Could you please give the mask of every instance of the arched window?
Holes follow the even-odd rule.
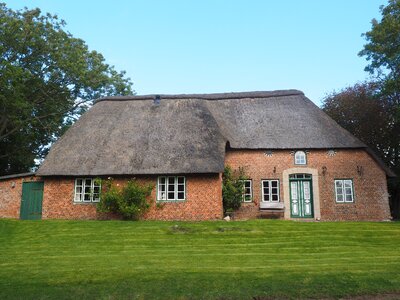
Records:
[[[298,165],[306,165],[307,163],[306,157],[306,153],[303,151],[296,151],[294,156],[295,158],[295,164]]]

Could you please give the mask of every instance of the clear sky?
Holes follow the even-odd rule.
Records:
[[[361,34],[371,29],[371,18],[380,18],[379,6],[388,4],[386,0],[266,0],[262,1],[210,0],[140,0],[91,1],[87,0],[37,0],[21,1],[6,1],[8,7],[14,9],[39,7],[43,12],[55,13],[67,22],[67,30],[75,36],[84,39],[90,48],[104,54],[107,62],[115,66],[117,70],[125,70],[134,83],[134,88],[138,94],[167,93],[201,93],[295,89],[301,90],[318,105],[327,93],[369,78],[364,69],[366,60],[357,56],[365,41]]]

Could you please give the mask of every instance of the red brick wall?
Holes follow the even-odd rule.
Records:
[[[186,176],[186,201],[180,201],[162,202],[163,204],[157,207],[155,202],[156,196],[156,188],[153,189],[151,197],[152,203],[150,211],[146,214],[145,219],[166,220],[201,220],[218,219],[222,218],[222,194],[221,180],[219,174],[197,176],[195,175]],[[74,191],[74,178],[45,178],[43,206],[43,219],[86,219],[109,218],[109,215],[99,214],[96,211],[96,205],[89,203],[73,203]],[[150,183],[156,185],[157,177],[140,177],[137,179],[144,183]],[[127,182],[128,178],[115,178],[113,184],[123,185]]]
[[[40,179],[33,176],[23,176],[25,177],[20,177],[0,180],[0,218],[19,218],[20,214],[20,208],[22,193],[22,183],[25,181],[35,181]]]
[[[386,178],[385,173],[371,157],[363,150],[351,149],[353,150],[336,150],[336,154],[332,157],[327,154],[327,150],[310,150],[307,155],[307,168],[318,169],[318,174],[321,220],[385,220],[390,218]],[[283,203],[284,196],[283,179],[283,171],[287,169],[301,167],[294,164],[294,157],[290,150],[275,150],[271,156],[265,155],[265,151],[259,150],[231,150],[226,153],[225,164],[235,168],[244,167],[247,174],[253,181],[253,203],[245,204],[237,214],[238,218],[251,218],[259,216],[259,205],[261,197],[261,179],[280,179],[280,199]],[[334,179],[353,179],[355,198],[354,203],[335,203]],[[362,167],[362,174],[358,173],[357,166]],[[322,167],[326,166],[326,171],[323,175]]]
[[[319,200],[321,216],[321,220],[384,220],[390,217],[385,173],[369,155],[363,150],[338,150],[334,156],[330,157],[325,150],[310,150],[307,155],[307,168],[316,169],[318,174]],[[199,220],[220,219],[222,215],[222,189],[220,175],[216,174],[208,175],[192,175],[186,176],[186,201],[180,202],[166,202],[158,208],[155,203],[156,189],[154,189],[151,198],[153,202],[150,210],[144,218],[148,219],[169,220]],[[244,167],[247,173],[253,181],[253,202],[244,204],[237,216],[241,218],[254,218],[259,216],[259,204],[261,196],[261,179],[280,179],[280,199],[284,200],[283,172],[289,168],[301,167],[294,164],[293,154],[288,150],[275,150],[272,156],[266,156],[264,151],[258,150],[229,150],[226,155],[225,164],[235,168]],[[113,217],[97,214],[95,204],[73,203],[74,191],[74,178],[66,178],[48,177],[44,178],[43,219],[92,219]],[[0,180],[0,217],[19,218],[19,214],[23,181],[42,180],[33,176]],[[346,178],[353,179],[355,198],[355,203],[335,203],[334,180],[335,178]],[[138,178],[144,182],[156,184],[156,176]],[[129,178],[117,178],[114,183],[123,185]],[[361,174],[356,170],[359,166],[363,167]],[[326,172],[321,171],[324,165]],[[15,187],[11,186],[15,181]]]

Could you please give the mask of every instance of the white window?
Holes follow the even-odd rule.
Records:
[[[338,180],[335,180],[335,186],[336,202],[343,203],[347,202],[348,203],[354,202],[354,200],[353,181],[350,179],[342,179]]]
[[[243,180],[243,202],[251,202],[252,200],[252,180]]]
[[[307,163],[306,157],[306,153],[303,151],[296,151],[294,156],[295,158],[295,164],[298,165],[306,165]]]
[[[262,183],[262,201],[267,202],[278,202],[280,201],[279,192],[279,180],[263,180]]]
[[[99,180],[96,180],[92,178],[77,178],[75,181],[75,185],[74,202],[98,202],[100,201],[100,197],[101,185]]]
[[[181,200],[185,200],[186,187],[185,186],[185,177],[181,176],[162,176],[158,178],[157,191],[157,201],[168,201]]]

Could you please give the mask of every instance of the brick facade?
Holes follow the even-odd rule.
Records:
[[[150,211],[145,215],[145,219],[158,220],[210,220],[222,218],[222,195],[221,179],[218,174],[212,174],[199,176],[195,175],[186,176],[186,201],[171,201],[161,202],[161,205],[156,205],[156,187],[157,177],[136,177],[140,182],[153,184],[154,188],[150,197],[152,201]],[[109,215],[99,214],[96,210],[96,205],[91,203],[74,203],[74,178],[46,178],[45,182],[43,204],[43,219],[94,219],[113,218]],[[114,184],[122,186],[130,179],[127,178],[114,178]]]
[[[261,217],[265,216],[269,217],[290,219],[290,203],[288,185],[289,174],[300,173],[309,173],[313,175],[314,204],[314,218],[324,220],[371,220],[378,221],[390,219],[386,175],[380,166],[363,150],[350,149],[346,150],[337,150],[333,156],[327,154],[327,150],[311,150],[307,152],[307,165],[299,166],[294,164],[293,150],[274,150],[271,157],[261,150],[227,150],[225,164],[235,168],[244,167],[246,173],[252,180],[252,189],[253,199],[252,203],[245,203],[235,217],[243,219]],[[19,218],[19,215],[23,181],[44,180],[44,189],[42,219],[102,219],[115,217],[97,213],[95,204],[79,203],[74,203],[74,177],[48,177],[42,178],[30,176],[20,177],[0,180],[0,217]],[[186,201],[161,202],[163,205],[156,205],[156,187],[151,193],[152,205],[150,211],[146,214],[145,219],[154,220],[210,220],[222,218],[222,182],[220,174],[209,174],[205,175],[186,175]],[[280,200],[284,205],[284,210],[279,212],[265,212],[261,214],[259,208],[261,197],[261,183],[262,179],[278,179],[280,184]],[[353,179],[355,199],[353,203],[336,203],[335,198],[334,179]],[[138,176],[139,181],[156,185],[157,176],[143,177]],[[124,185],[129,178],[119,177],[114,180],[115,184]]]
[[[22,183],[25,181],[35,181],[39,179],[34,176],[28,175],[19,177],[0,180],[0,218],[19,218],[20,212],[20,208],[22,193]]]
[[[310,169],[314,174],[313,178],[314,190],[318,191],[313,200],[319,202],[314,204],[316,218],[323,220],[373,220],[378,221],[390,219],[386,175],[382,169],[366,151],[354,149],[335,150],[334,156],[329,156],[327,150],[313,150],[307,151],[307,164],[303,166],[295,165],[293,151],[287,150],[277,150],[272,152],[272,156],[266,155],[266,151],[258,150],[229,150],[226,155],[225,164],[235,168],[244,167],[246,174],[252,179],[253,191],[253,202],[244,204],[240,211],[235,215],[239,218],[254,218],[260,216],[261,179],[278,179],[280,183],[280,201],[284,202],[285,196],[288,200],[288,188],[285,188],[285,182],[288,182],[288,173],[310,173]],[[336,203],[335,196],[334,179],[353,179],[355,199],[353,203]],[[289,203],[285,203],[285,218],[290,219]]]

